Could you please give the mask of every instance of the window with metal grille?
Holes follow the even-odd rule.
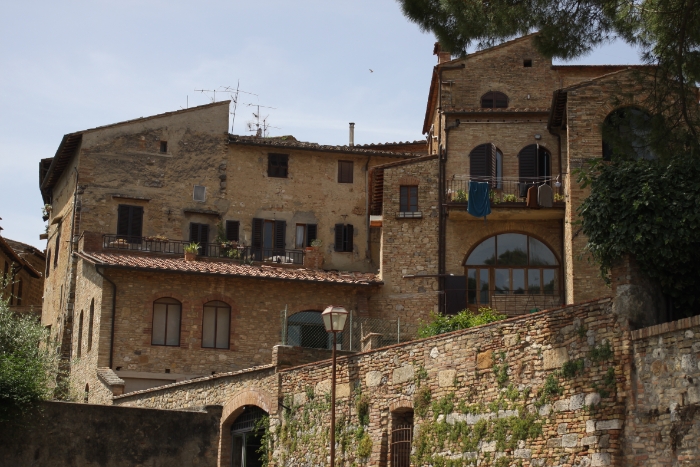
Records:
[[[143,207],[139,206],[123,205],[118,205],[117,234],[119,237],[124,239],[129,243],[141,243],[143,220]]]
[[[206,187],[204,186],[196,185],[194,186],[193,195],[193,200],[199,202],[205,202],[206,198]]]
[[[335,252],[353,252],[353,226],[350,224],[335,224]]]
[[[353,183],[353,161],[338,161],[338,183]]]
[[[490,91],[481,96],[481,108],[508,108],[508,97],[504,94],[500,92],[496,91]]]
[[[268,153],[268,177],[284,178],[288,178],[288,161],[289,155],[285,154]]]
[[[400,186],[400,212],[418,212],[418,186]]]
[[[171,298],[162,298],[154,301],[152,331],[152,345],[171,346],[179,346],[180,341],[181,304],[178,300]]]
[[[202,337],[202,348],[229,349],[230,321],[231,308],[226,303],[219,301],[212,301],[205,304],[203,308]]]

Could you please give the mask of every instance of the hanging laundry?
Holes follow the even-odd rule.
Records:
[[[526,204],[528,208],[537,209],[540,207],[538,203],[537,196],[538,190],[536,185],[531,185],[528,189],[527,193]]]
[[[553,204],[553,191],[550,185],[545,183],[538,187],[538,193],[537,197],[540,207],[551,208]]]
[[[481,182],[469,181],[469,191],[467,211],[472,215],[476,217],[485,217],[491,213],[490,200],[490,185],[486,182]]]

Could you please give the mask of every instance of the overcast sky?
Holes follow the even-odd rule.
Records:
[[[194,91],[240,85],[240,89],[257,95],[240,94],[234,132],[244,134],[253,109],[244,104],[261,104],[275,109],[260,109],[263,116],[269,115],[270,135],[292,134],[300,140],[331,144],[347,144],[348,122],[356,122],[356,144],[423,139],[421,131],[431,73],[437,58],[432,55],[434,38],[403,18],[396,0],[358,0],[351,2],[304,0],[196,1],[168,0],[0,1],[3,25],[0,29],[0,222],[3,236],[45,248],[38,235],[45,230],[41,217],[42,202],[38,186],[38,160],[53,156],[64,134],[121,121],[211,102],[213,94]],[[636,52],[620,43],[602,48],[575,63],[639,63]],[[217,93],[217,100],[230,98],[227,94]]]

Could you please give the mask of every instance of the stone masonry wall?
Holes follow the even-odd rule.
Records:
[[[587,466],[621,465],[620,438],[624,422],[625,367],[629,365],[629,350],[622,339],[624,332],[611,312],[611,299],[604,299],[584,304],[535,314],[339,359],[337,417],[341,422],[338,432],[340,466],[356,462],[369,465],[386,465],[392,454],[389,441],[393,424],[406,420],[405,413],[413,411],[414,435],[414,465],[512,465],[535,466],[554,465]],[[278,465],[316,465],[326,460],[328,411],[323,399],[329,390],[330,365],[325,362],[281,371],[281,394],[289,410],[280,412],[276,457]],[[363,421],[357,412],[364,394],[369,407],[367,419]],[[359,442],[367,435],[371,441]]]
[[[630,391],[628,398],[626,422],[624,434],[624,465],[630,467],[655,466],[696,466],[700,464],[700,315],[674,322],[657,325],[631,332],[633,356]]]

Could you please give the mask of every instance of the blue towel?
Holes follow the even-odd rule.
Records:
[[[476,217],[485,217],[491,213],[490,200],[490,185],[486,182],[481,182],[469,181],[469,194],[467,212]]]

